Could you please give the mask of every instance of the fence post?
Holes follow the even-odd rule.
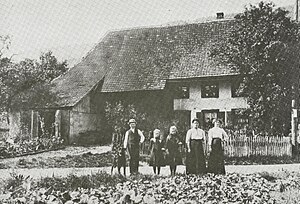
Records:
[[[291,121],[291,129],[292,139],[292,143],[294,151],[292,152],[293,156],[296,156],[298,154],[297,135],[297,109],[295,108],[296,104],[295,100],[292,100],[292,104]]]

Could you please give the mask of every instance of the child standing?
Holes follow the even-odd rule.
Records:
[[[155,174],[157,173],[159,176],[160,172],[160,169],[162,164],[163,156],[163,150],[162,142],[160,139],[160,131],[159,129],[155,129],[153,132],[153,138],[150,139],[150,149],[151,153],[150,160],[150,166],[153,166],[154,175]]]
[[[167,137],[166,142],[167,158],[167,162],[168,162],[170,167],[171,175],[174,176],[176,171],[177,165],[181,163],[180,151],[179,150],[179,145],[182,144],[179,140],[179,139],[176,126],[171,126],[169,135]]]

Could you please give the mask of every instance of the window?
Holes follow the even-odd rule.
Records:
[[[218,98],[219,96],[219,85],[216,83],[209,83],[211,84],[206,84],[201,86],[201,97],[204,98]]]
[[[177,86],[173,89],[176,89],[174,90],[175,96],[174,98],[179,99],[185,99],[189,98],[189,87],[186,85],[179,85],[181,86]]]

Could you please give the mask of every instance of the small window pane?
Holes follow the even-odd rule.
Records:
[[[201,91],[201,97],[204,98],[218,98],[219,96],[219,88],[218,84],[206,84],[202,86]]]
[[[175,89],[175,98],[180,99],[190,98],[189,97],[189,87],[187,86],[177,86]]]

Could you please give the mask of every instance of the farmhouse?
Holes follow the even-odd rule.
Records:
[[[54,91],[58,94],[59,99],[56,105],[44,111],[49,121],[55,122],[55,131],[61,135],[68,143],[80,142],[80,140],[86,140],[85,135],[102,133],[106,131],[105,124],[105,101],[116,101],[122,99],[138,104],[147,112],[178,112],[184,114],[188,124],[193,117],[199,117],[204,128],[208,128],[212,118],[220,117],[227,125],[237,125],[246,122],[235,117],[235,110],[247,108],[246,98],[236,95],[235,90],[238,86],[237,81],[238,72],[230,67],[222,65],[209,55],[214,43],[223,38],[230,27],[234,26],[234,20],[217,19],[209,22],[145,28],[137,28],[110,32],[83,58],[81,62],[73,67],[64,75],[54,80]],[[39,109],[31,112],[30,130],[32,135],[38,135]],[[12,122],[14,127],[20,127],[20,120],[16,117]],[[16,134],[21,130],[13,127],[12,131]]]

